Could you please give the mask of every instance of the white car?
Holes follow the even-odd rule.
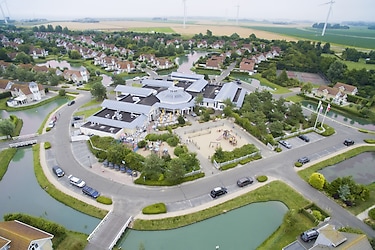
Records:
[[[86,185],[84,181],[78,178],[71,175],[68,176],[69,179],[71,184],[78,187],[82,188]]]
[[[48,128],[53,128],[55,126],[55,122],[54,121],[50,121],[48,124]]]

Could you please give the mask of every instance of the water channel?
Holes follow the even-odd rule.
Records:
[[[319,171],[319,172],[323,174],[328,181],[330,182],[334,180],[339,177],[352,176],[354,181],[359,184],[368,185],[375,181],[375,170],[374,166],[375,158],[375,152],[366,152],[331,166],[329,166]]]
[[[35,177],[33,165],[33,155],[31,147],[18,149],[16,154],[10,163],[7,171],[0,183],[0,198],[1,202],[0,211],[1,220],[3,220],[3,215],[9,213],[25,213],[37,217],[41,217],[55,222],[62,225],[70,230],[90,234],[97,225],[99,224],[100,220],[89,216],[79,212],[57,201],[53,198],[40,187]]]
[[[177,72],[188,74],[196,74],[190,70],[192,68],[194,63],[201,57],[207,55],[207,53],[205,52],[198,52],[194,51],[186,55],[177,57],[175,60],[175,62],[178,66]]]
[[[331,109],[327,114],[327,117],[329,117],[333,119],[342,123],[361,128],[375,131],[375,124],[372,122],[363,118],[352,116],[354,115],[347,114],[343,114],[339,112],[335,111]],[[301,102],[302,106],[303,106],[315,111],[317,107],[317,104],[313,102],[309,101],[303,101]],[[321,114],[319,119],[320,121],[324,118]],[[324,113],[325,111],[326,105],[324,105]]]
[[[127,230],[125,235],[119,243],[122,249],[140,249],[142,244],[146,250],[168,250],[215,249],[217,245],[221,249],[255,249],[275,231],[281,224],[284,216],[288,209],[283,203],[276,201],[270,201],[251,204],[215,217],[205,220],[201,222],[173,230],[157,231],[143,231]]]

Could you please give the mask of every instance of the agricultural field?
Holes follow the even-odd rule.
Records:
[[[351,70],[353,69],[360,70],[364,68],[367,70],[375,70],[375,64],[366,64],[364,59],[361,58],[358,62],[355,62],[342,60],[340,61],[346,65],[347,65],[348,69]],[[330,57],[334,57],[337,58],[333,55],[329,54],[322,54],[322,56]]]
[[[348,30],[339,30],[327,29],[324,37],[321,36],[321,30],[308,27],[292,27],[266,26],[248,26],[248,28],[258,30],[289,36],[306,40],[311,40],[320,41],[324,43],[328,42],[332,44],[346,45],[346,46],[359,48],[370,49],[374,49],[375,39],[375,30],[370,30],[365,27],[352,27]]]

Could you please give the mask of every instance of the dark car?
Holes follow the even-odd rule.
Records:
[[[71,101],[66,105],[70,106],[76,103],[75,102],[73,99],[72,101]]]
[[[299,163],[304,164],[309,162],[311,160],[307,157],[301,157],[303,158],[299,158],[298,161]]]
[[[54,166],[52,169],[55,174],[57,177],[61,177],[65,175],[64,171],[58,166]]]
[[[85,186],[82,188],[82,192],[87,195],[91,197],[96,199],[97,198],[100,196],[100,193],[96,190],[91,187],[87,186]]]
[[[243,187],[253,183],[253,179],[250,177],[244,177],[240,179],[237,182],[237,184],[239,187]]]
[[[354,141],[350,139],[346,139],[343,143],[345,146],[349,146],[354,145]]]
[[[282,140],[280,140],[279,143],[285,147],[289,149],[293,148],[292,147],[292,146],[289,142]]]
[[[310,140],[306,135],[302,134],[297,136],[299,137],[297,138],[299,138],[304,141],[307,142],[311,141]]]
[[[300,235],[301,239],[305,242],[310,242],[308,241],[314,240],[319,236],[319,232],[315,229],[312,229],[308,230],[304,232]]]
[[[223,195],[227,193],[227,189],[224,187],[217,187],[213,189],[210,193],[211,197],[214,198],[218,197],[219,196]]]

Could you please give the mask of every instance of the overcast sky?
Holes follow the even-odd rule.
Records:
[[[183,0],[106,0],[102,1],[96,0],[65,0],[61,1],[55,0],[2,0],[1,5],[5,15],[17,20],[21,19],[44,18],[51,20],[61,20],[90,17],[95,18],[105,18],[162,17],[183,17]],[[328,13],[330,4],[323,5],[331,0],[186,0],[187,18],[200,16],[213,17],[220,17],[228,19],[236,19],[237,15],[237,5],[239,19],[268,20],[289,21],[300,20],[308,20],[314,22],[324,22]],[[351,21],[375,21],[374,13],[375,7],[375,0],[334,0],[330,17],[330,22]]]

